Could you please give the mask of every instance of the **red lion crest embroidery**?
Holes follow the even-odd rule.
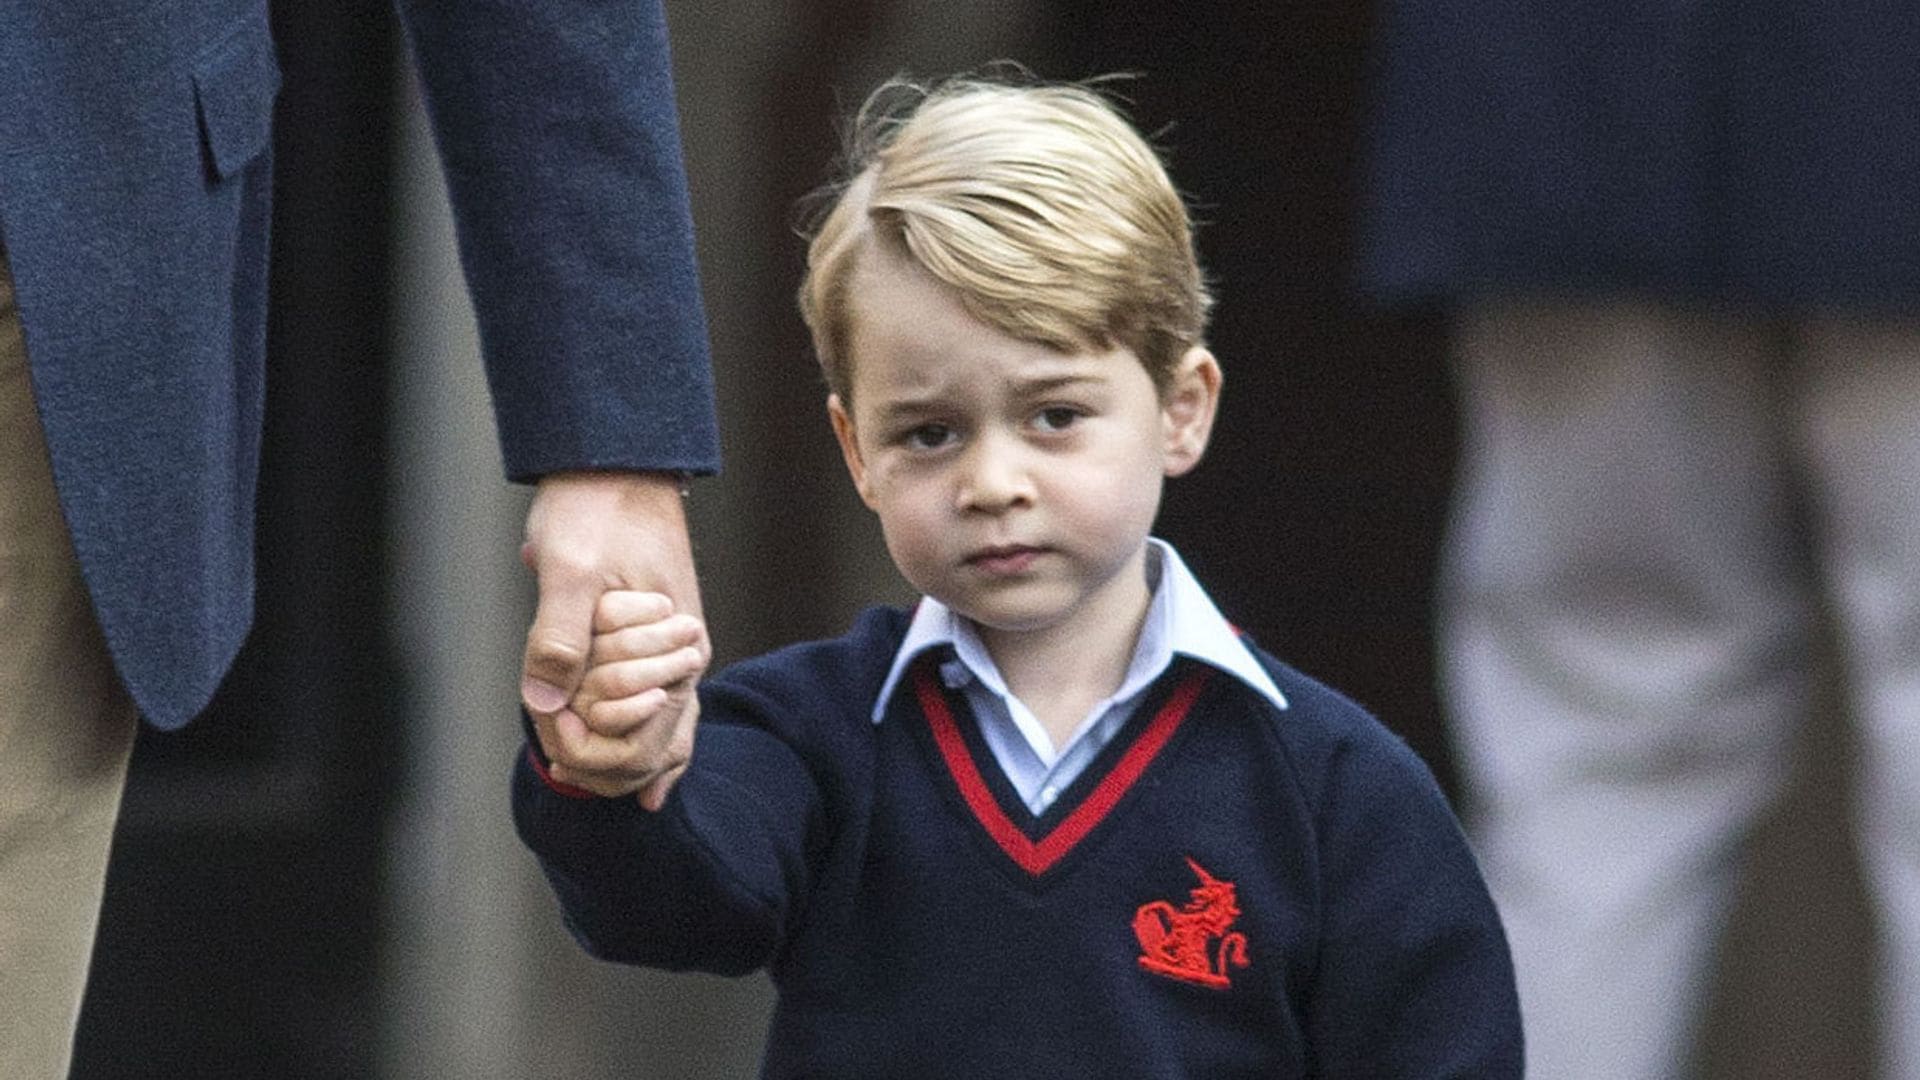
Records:
[[[1228,931],[1241,912],[1233,882],[1217,879],[1190,857],[1185,861],[1201,882],[1179,910],[1165,900],[1150,901],[1137,909],[1132,925],[1142,951],[1137,963],[1148,971],[1211,988],[1225,989],[1230,986],[1229,969],[1248,966],[1245,934]]]

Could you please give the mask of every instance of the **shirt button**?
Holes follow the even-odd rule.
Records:
[[[1043,805],[1049,805],[1058,797],[1058,789],[1052,785],[1048,785],[1040,791],[1041,801]]]

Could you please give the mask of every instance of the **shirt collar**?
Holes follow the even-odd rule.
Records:
[[[1149,610],[1126,674],[1113,700],[1122,700],[1144,688],[1166,670],[1175,654],[1192,657],[1234,676],[1281,709],[1289,707],[1284,696],[1175,551],[1166,541],[1149,537],[1149,560],[1157,559],[1159,569]],[[968,620],[932,597],[924,597],[919,603],[874,704],[871,719],[880,722],[894,692],[912,662],[927,650],[950,645],[975,678],[1001,697],[1010,696],[1003,679]]]

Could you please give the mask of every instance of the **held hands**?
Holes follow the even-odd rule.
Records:
[[[550,766],[556,779],[608,797],[639,793],[643,807],[657,811],[690,760],[698,709],[694,686],[710,655],[704,622],[693,616],[675,613],[664,594],[611,590],[601,596],[594,613],[594,634],[586,672],[576,695],[553,718],[554,740],[565,749],[572,764]]]
[[[649,810],[660,807],[689,757],[695,716],[693,682],[710,658],[677,478],[661,474],[580,472],[549,475],[541,480],[529,513],[521,557],[538,578],[539,606],[527,638],[521,692],[556,779],[606,796],[637,793]],[[608,650],[630,650],[633,661],[650,656],[661,662],[628,674],[657,680],[624,693],[611,691],[604,676],[596,693],[584,692],[589,662],[603,663],[595,651],[603,595],[625,594],[604,614],[619,626],[656,625],[647,640],[609,643]],[[697,664],[669,662],[667,656],[690,646],[698,656]],[[622,708],[611,707],[621,698],[636,699]],[[604,715],[607,729],[595,726]]]

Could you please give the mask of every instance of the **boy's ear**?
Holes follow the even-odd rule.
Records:
[[[1223,378],[1218,362],[1206,348],[1196,346],[1188,350],[1178,362],[1163,398],[1162,408],[1165,437],[1165,474],[1170,477],[1183,475],[1199,463],[1207,445],[1219,402]]]
[[[827,408],[832,426],[854,486],[862,499],[871,509],[874,505],[867,482],[865,466],[858,445],[853,420],[837,394],[830,394],[827,400]]]

